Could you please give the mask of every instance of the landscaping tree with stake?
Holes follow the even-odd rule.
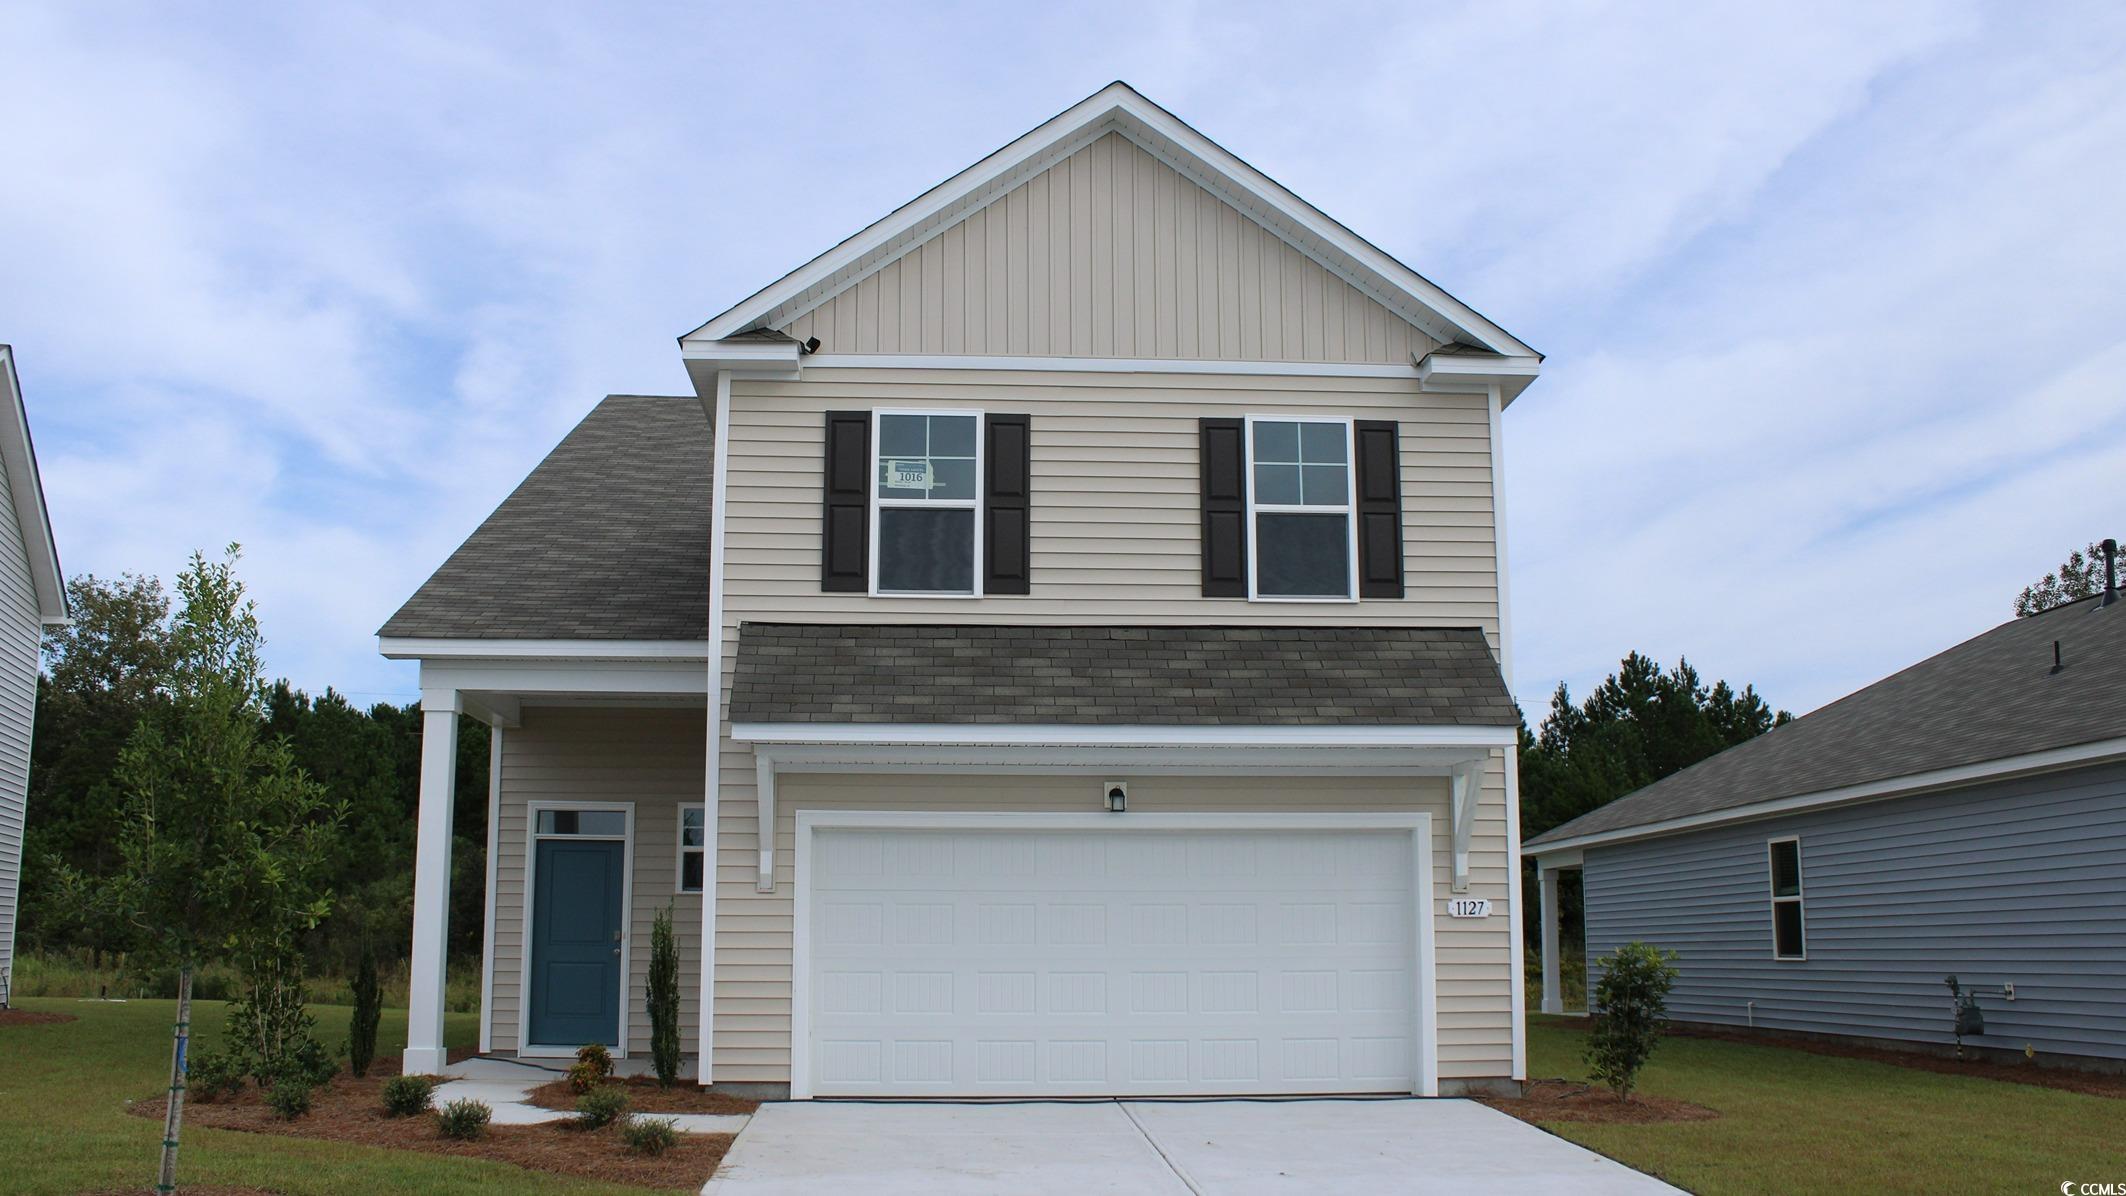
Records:
[[[120,841],[124,868],[101,886],[101,898],[139,932],[144,950],[177,970],[177,1002],[169,1091],[157,1192],[174,1192],[193,978],[201,964],[232,959],[250,942],[282,942],[328,913],[330,898],[318,879],[343,811],[297,769],[285,744],[262,734],[261,637],[255,611],[234,571],[239,549],[233,544],[219,563],[195,553],[177,583],[180,604],[170,628],[167,694],[142,719],[119,755],[115,776],[128,807]]]
[[[1584,1056],[1593,1077],[1610,1087],[1620,1100],[1629,1096],[1640,1070],[1657,1046],[1667,998],[1677,975],[1676,954],[1635,940],[1594,963],[1601,973],[1590,996],[1591,1024]]]

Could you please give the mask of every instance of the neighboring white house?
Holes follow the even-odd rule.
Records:
[[[12,349],[0,343],[0,490],[4,490],[8,508],[0,523],[0,1007],[4,1007],[11,994],[32,733],[44,626],[65,621],[67,611],[63,580],[50,527]]]
[[[480,1049],[556,1057],[591,1039],[645,1054],[648,929],[658,909],[674,908],[685,946],[685,1043],[702,1081],[797,1096],[1446,1092],[1508,1087],[1524,1076],[1516,777],[1499,474],[1501,415],[1541,364],[1531,348],[1120,82],[1073,106],[680,339],[694,395],[607,397],[379,631],[384,655],[420,662],[424,723],[407,1070],[439,1069],[457,719],[466,712],[494,726]]]

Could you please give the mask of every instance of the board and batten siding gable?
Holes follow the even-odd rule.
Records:
[[[824,353],[1055,356],[1406,364],[1439,344],[1400,316],[1120,133],[1110,132],[935,235],[782,328],[798,340],[818,336]]]
[[[1988,1031],[1976,1044],[2126,1060],[2126,783],[2126,765],[2109,765],[1778,818],[1585,851],[1586,947],[1591,959],[1635,938],[1678,951],[1681,972],[1668,1008],[1680,1020],[1876,1038],[1952,1043],[1948,974],[1977,992]],[[1773,960],[1766,843],[1787,835],[1800,837],[1805,901],[1805,960]],[[2001,992],[2008,982],[2017,988],[2012,1003]]]
[[[42,622],[19,513],[10,502],[0,520],[0,973],[12,978],[14,947],[18,928],[19,892],[27,808],[27,790],[42,633]],[[0,463],[0,494],[11,493],[4,463]]]
[[[633,872],[627,933],[630,941],[626,1002],[630,1055],[647,1058],[650,1039],[645,997],[652,921],[669,903],[680,954],[682,1052],[694,1054],[697,1044],[701,909],[699,894],[676,894],[679,807],[703,801],[706,715],[702,710],[527,707],[520,726],[504,730],[496,860],[492,1043],[498,1054],[517,1050],[522,1012],[528,810],[532,801],[634,802]]]

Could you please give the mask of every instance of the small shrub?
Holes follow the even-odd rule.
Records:
[[[292,1077],[305,1082],[313,1088],[327,1084],[339,1073],[338,1056],[315,1039],[305,1037],[284,1057],[279,1074],[274,1077],[276,1084],[280,1079]]]
[[[492,1115],[490,1106],[477,1100],[459,1099],[445,1105],[439,1114],[438,1129],[442,1137],[459,1140],[476,1140],[484,1135]]]
[[[1622,945],[1608,956],[1594,962],[1602,970],[1590,999],[1591,1027],[1584,1056],[1593,1077],[1610,1087],[1620,1100],[1629,1096],[1639,1072],[1657,1045],[1667,997],[1677,975],[1676,953],[1636,941]]]
[[[676,1119],[668,1117],[660,1118],[647,1118],[630,1114],[620,1122],[620,1135],[627,1148],[637,1153],[654,1156],[660,1155],[677,1144]]]
[[[654,1069],[660,1088],[669,1088],[676,1080],[681,1062],[679,958],[670,905],[656,914],[651,932],[651,953],[646,988],[646,1000],[651,1026],[651,1051]]]
[[[565,1075],[565,1080],[571,1091],[580,1095],[593,1091],[602,1084],[603,1078],[592,1064],[578,1063],[569,1067]]]
[[[613,1061],[609,1050],[605,1045],[598,1043],[589,1043],[580,1047],[576,1053],[577,1064],[586,1066],[594,1070],[599,1079],[610,1077],[613,1071]]]
[[[312,1086],[299,1076],[291,1074],[280,1077],[268,1092],[267,1103],[278,1116],[285,1120],[293,1121],[309,1112],[312,1106]]]
[[[435,1082],[431,1077],[415,1075],[402,1075],[387,1079],[382,1086],[383,1104],[388,1115],[397,1117],[414,1116],[427,1111],[432,1105]]]
[[[625,1092],[615,1087],[601,1086],[581,1096],[577,1101],[576,1123],[578,1128],[587,1130],[600,1128],[619,1120],[628,1111],[629,1099]]]
[[[352,985],[353,1008],[348,1045],[350,1071],[357,1077],[365,1076],[374,1058],[381,1007],[381,991],[373,948],[365,945],[362,951]]]
[[[231,1050],[203,1051],[189,1058],[186,1070],[186,1087],[188,1096],[203,1103],[211,1103],[240,1091],[249,1072],[248,1065]]]

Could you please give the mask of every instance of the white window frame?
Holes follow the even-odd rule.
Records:
[[[1248,600],[1252,602],[1356,604],[1359,600],[1359,567],[1356,528],[1356,495],[1355,422],[1350,418],[1289,414],[1251,414],[1244,417],[1244,450]],[[1341,508],[1299,504],[1262,504],[1257,501],[1255,437],[1257,422],[1340,424],[1344,430],[1346,454],[1346,497]],[[1327,515],[1341,513],[1345,519],[1347,544],[1347,595],[1343,596],[1266,595],[1259,593],[1258,583],[1261,558],[1257,543],[1258,513]]]
[[[1767,839],[1767,884],[1772,922],[1771,933],[1772,959],[1783,962],[1805,961],[1807,957],[1807,943],[1805,895],[1806,885],[1801,839],[1798,835]],[[1792,904],[1797,908],[1801,938],[1801,951],[1796,954],[1781,954],[1779,949],[1777,921],[1780,904]],[[1785,843],[1794,844],[1796,880],[1796,892],[1789,897],[1777,893],[1775,856],[1776,846]]]
[[[674,892],[678,894],[697,894],[705,891],[712,882],[708,862],[707,807],[705,803],[681,803],[677,808],[675,831],[675,859]],[[684,887],[684,861],[689,852],[700,853],[703,859],[702,889],[690,890]],[[685,814],[690,811],[701,811],[703,815],[703,842],[702,846],[690,847],[684,843]]]
[[[983,498],[986,460],[985,455],[986,412],[976,409],[874,408],[871,413],[869,462],[867,471],[869,596],[878,597],[963,600],[983,598],[984,559],[983,554]],[[922,499],[886,499],[879,495],[880,426],[885,416],[972,417],[975,422],[974,455],[975,497],[970,500]],[[966,592],[944,592],[883,590],[880,586],[879,538],[882,509],[969,510],[973,513],[971,533],[973,537],[971,589]]]

